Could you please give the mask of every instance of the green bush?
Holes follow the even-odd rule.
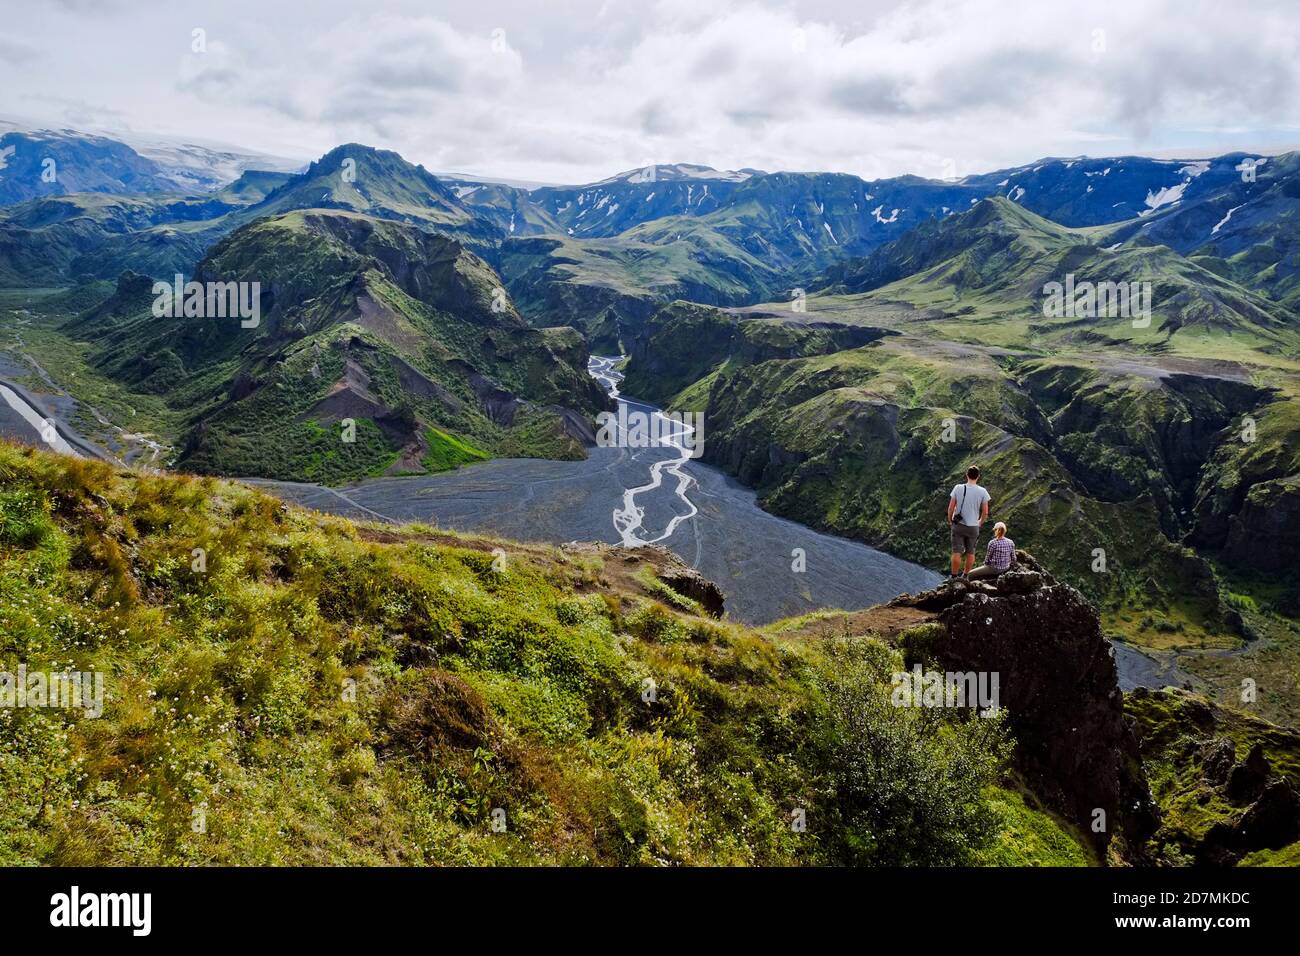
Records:
[[[893,706],[888,678],[903,667],[901,658],[875,640],[838,641],[828,652],[832,664],[822,681],[830,708],[828,750],[834,799],[833,812],[840,822],[840,850],[846,863],[857,865],[960,865],[972,862],[973,852],[987,845],[998,832],[999,817],[988,804],[985,789],[994,783],[1010,752],[1002,717],[952,719],[940,709]]]

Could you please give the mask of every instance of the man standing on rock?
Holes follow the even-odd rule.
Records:
[[[962,562],[964,557],[965,565],[964,570],[967,574],[974,568],[976,549],[980,526],[988,518],[990,497],[987,490],[977,482],[981,471],[973,464],[966,472],[966,483],[954,486],[948,506],[948,520],[951,527],[951,575],[955,578],[963,573]]]

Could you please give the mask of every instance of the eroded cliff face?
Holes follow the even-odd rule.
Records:
[[[722,363],[729,361],[739,366],[752,366],[763,362],[830,354],[861,347],[892,334],[882,328],[811,322],[801,324],[763,320],[770,317],[755,310],[742,315],[688,302],[675,302],[660,309],[643,324],[636,337],[627,341],[630,360],[623,388],[627,394],[659,403],[669,403],[679,391],[707,376]]]
[[[1252,568],[1264,571],[1288,571],[1296,564],[1296,536],[1300,529],[1300,474],[1258,483],[1250,488],[1238,514],[1228,518],[1224,558],[1237,567]],[[1293,591],[1289,603],[1283,610],[1292,614],[1300,613],[1300,597]]]
[[[1075,589],[1057,581],[1021,550],[1019,570],[1003,574],[995,584],[951,582],[919,595],[905,595],[890,604],[936,611],[939,627],[922,647],[904,645],[909,655],[925,655],[946,670],[998,673],[999,697],[1017,741],[1016,764],[1027,783],[1041,799],[1091,838],[1099,854],[1111,850],[1127,859],[1138,858],[1160,819],[1142,766],[1140,747],[1131,722],[1126,716],[1115,663],[1095,608]]]

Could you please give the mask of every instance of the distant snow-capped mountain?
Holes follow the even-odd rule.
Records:
[[[0,120],[0,206],[31,199],[80,192],[127,194],[179,193],[190,194],[211,192],[233,182],[248,170],[295,172],[306,166],[300,161],[215,144],[175,140],[129,133],[103,133],[66,129],[50,129],[16,120]]]

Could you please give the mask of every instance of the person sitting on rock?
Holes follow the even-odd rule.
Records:
[[[995,578],[1016,565],[1016,547],[1013,540],[1006,536],[1007,529],[1005,523],[998,521],[993,528],[993,537],[988,544],[984,564],[968,572],[966,577],[969,581],[984,578]]]

